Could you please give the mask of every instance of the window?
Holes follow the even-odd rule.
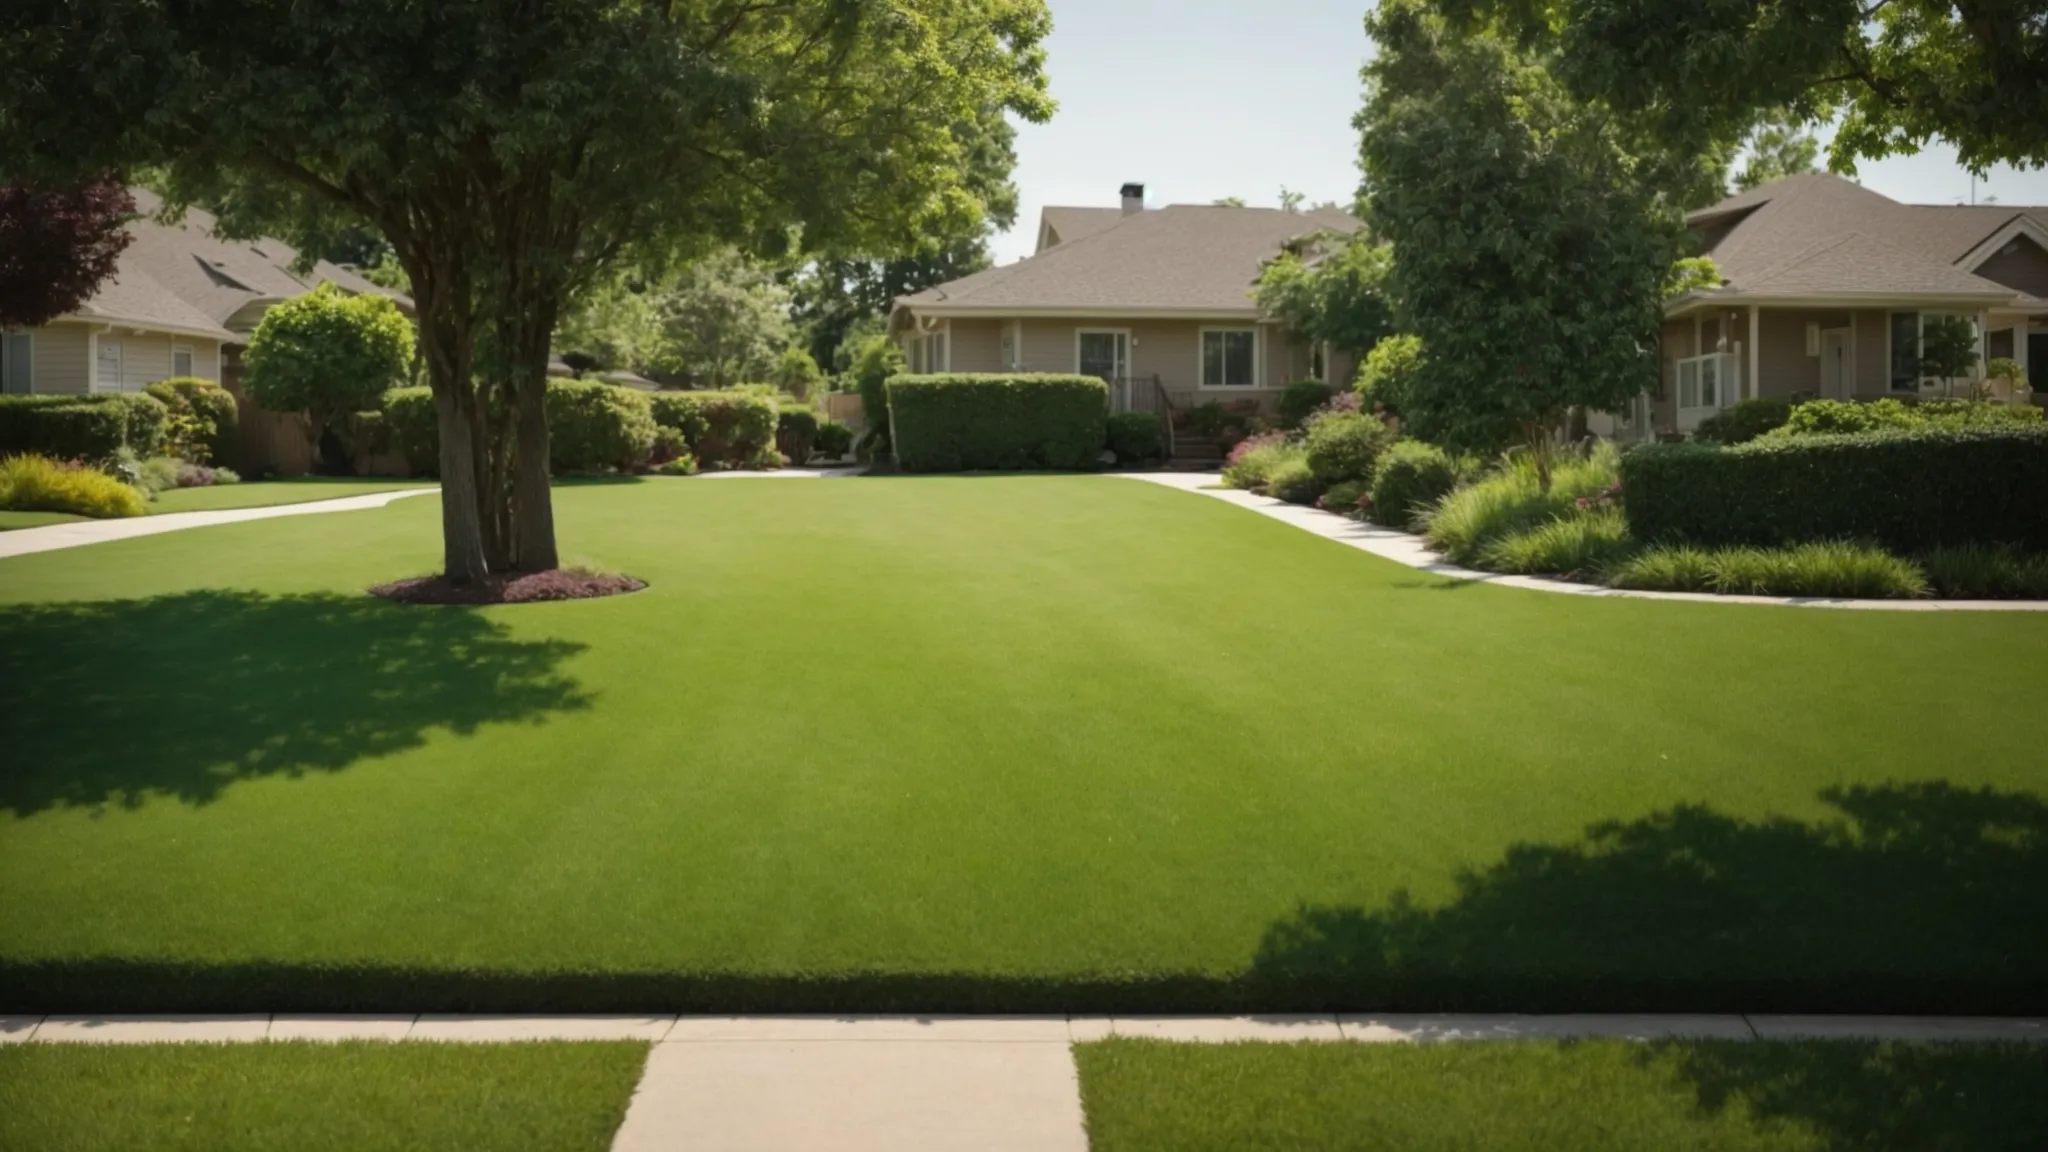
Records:
[[[1737,392],[1736,357],[1731,353],[1711,353],[1706,355],[1680,359],[1676,362],[1679,408],[1720,408],[1733,399]]]
[[[1975,318],[1960,314],[1908,312],[1890,313],[1889,350],[1889,373],[1890,387],[1893,391],[1918,392],[1921,382],[1919,362],[1926,325],[1930,318],[1952,315],[1975,326]],[[1979,354],[1981,363],[1982,351],[1980,334]]]
[[[1202,367],[1201,386],[1205,388],[1248,388],[1256,386],[1256,329],[1204,329],[1201,333]]]
[[[0,393],[28,393],[33,391],[33,334],[28,332],[0,333]]]
[[[97,342],[97,350],[93,391],[120,391],[122,387],[123,351],[121,342],[100,337]]]
[[[193,376],[194,353],[190,346],[174,346],[172,350],[172,376],[181,378]]]
[[[942,330],[911,338],[907,357],[909,370],[913,373],[924,374],[948,371],[948,331]]]

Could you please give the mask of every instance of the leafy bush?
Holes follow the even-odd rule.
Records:
[[[691,454],[705,467],[747,467],[759,463],[765,451],[773,451],[780,416],[774,403],[760,396],[737,392],[660,392],[649,397],[654,419],[662,426],[679,430]]]
[[[0,395],[0,454],[39,454],[58,459],[108,460],[124,445],[143,457],[157,454],[168,409],[157,399],[140,393],[112,393],[89,395]]]
[[[845,423],[828,419],[819,424],[814,441],[815,452],[828,457],[843,457],[851,450],[853,441],[853,430]]]
[[[1299,429],[1311,413],[1328,402],[1333,390],[1324,382],[1313,380],[1299,380],[1285,385],[1277,402],[1277,414],[1283,427],[1290,429]]]
[[[182,417],[187,434],[173,443],[168,435],[163,448],[166,453],[200,464],[228,462],[236,456],[239,408],[234,396],[212,381],[194,377],[174,377],[148,385],[144,392],[165,405],[168,413],[167,428]]]
[[[1870,403],[1829,400],[1813,400],[1795,406],[1784,425],[1774,433],[1780,437],[1791,437],[1869,432],[1888,428],[1903,429],[1912,427],[1915,422],[1912,410],[1895,398],[1884,398]]]
[[[1916,426],[1953,430],[1981,427],[2039,426],[2044,423],[2044,410],[2031,404],[2015,406],[1962,399],[1936,399],[1909,408]]]
[[[220,485],[238,484],[242,482],[242,477],[237,471],[226,467],[212,467],[213,485]]]
[[[799,401],[808,403],[823,388],[824,374],[811,354],[803,348],[792,347],[785,350],[778,359],[772,373],[772,382],[778,389]]]
[[[386,391],[404,381],[415,347],[414,326],[389,298],[377,295],[352,295],[331,284],[321,284],[313,291],[268,308],[249,340],[244,385],[250,398],[268,411],[301,413],[309,442],[318,454],[324,433],[349,414],[372,407]]]
[[[1693,436],[1697,440],[1729,446],[1745,443],[1785,425],[1791,418],[1793,407],[1789,401],[1775,398],[1755,398],[1741,401],[1701,422]]]
[[[1290,442],[1282,433],[1270,433],[1246,438],[1233,447],[1227,457],[1222,472],[1222,481],[1226,487],[1255,491],[1263,490],[1274,467],[1285,461],[1296,459],[1306,462],[1306,452],[1300,445]]]
[[[158,456],[142,461],[139,470],[140,486],[151,495],[178,487],[182,462],[174,457]]]
[[[1394,437],[1389,429],[1378,418],[1353,411],[1319,414],[1308,422],[1304,439],[1308,465],[1325,485],[1348,481],[1365,481],[1371,478],[1378,458]]]
[[[887,382],[888,405],[895,421],[895,455],[906,471],[941,472],[975,469],[1081,469],[1095,467],[1104,448],[1108,411],[1108,385],[1098,377],[1082,375],[1023,374],[898,375]]]
[[[550,435],[550,470],[556,474],[597,472],[605,470],[632,471],[643,465],[650,455],[657,429],[646,393],[605,383],[568,379],[549,379],[546,386],[546,413]]]
[[[1221,402],[1212,400],[1194,406],[1186,411],[1182,426],[1197,436],[1211,439],[1220,437],[1233,420],[1233,415]]]
[[[816,413],[807,406],[792,401],[779,407],[775,442],[777,450],[793,464],[800,465],[808,462],[815,449],[815,444],[820,422]],[[808,354],[800,352],[808,363]]]
[[[75,463],[60,462],[38,453],[0,457],[0,509],[65,513],[98,518],[125,518],[144,514],[144,495],[133,487],[94,468]]]
[[[431,390],[426,387],[407,387],[387,391],[381,399],[381,412],[384,431],[391,448],[404,456],[412,473],[417,476],[438,476],[439,464],[438,450],[439,440],[438,414]]]
[[[1614,587],[1677,591],[1706,591],[1730,595],[1863,598],[1914,598],[1927,595],[1930,586],[1918,565],[1872,546],[1826,540],[1784,548],[1731,547],[1714,549],[1663,547],[1650,549],[1611,570],[1607,581]]]
[[[889,456],[892,452],[890,419],[887,382],[904,371],[906,364],[901,348],[885,335],[874,335],[858,345],[854,352],[848,372],[860,397],[867,430],[862,450],[872,456]]]
[[[1423,364],[1423,352],[1420,337],[1403,334],[1388,337],[1377,342],[1361,363],[1354,388],[1368,407],[1378,402],[1399,413]]]
[[[1492,540],[1484,546],[1479,566],[1490,571],[1524,574],[1557,573],[1568,579],[1594,579],[1631,555],[1636,548],[1618,511],[1608,509],[1577,515],[1567,515],[1532,528],[1511,532]]]
[[[1587,459],[1561,459],[1554,465],[1552,489],[1547,493],[1541,491],[1534,463],[1525,456],[1511,458],[1504,470],[1450,493],[1425,514],[1425,534],[1431,546],[1459,564],[1482,564],[1486,545],[1499,538],[1533,529],[1554,520],[1580,515],[1579,499],[1596,497],[1614,484],[1616,463],[1611,446],[1603,446]]]
[[[1369,486],[1365,481],[1351,480],[1331,484],[1317,500],[1316,506],[1324,510],[1358,519],[1362,518],[1370,505]]]
[[[2011,548],[1965,545],[1931,550],[1922,557],[1922,564],[1937,594],[1949,598],[2009,598],[2048,599],[2048,553],[2027,554]]]
[[[1414,440],[1401,440],[1390,445],[1380,458],[1372,477],[1369,508],[1374,522],[1402,530],[1415,530],[1426,511],[1458,486],[1466,470],[1464,463],[1437,446]]]
[[[1324,492],[1326,486],[1315,474],[1304,456],[1295,455],[1279,460],[1267,475],[1265,489],[1267,495],[1293,504],[1314,505]]]
[[[663,475],[680,476],[695,475],[699,470],[696,458],[686,452],[657,465],[656,471]]]
[[[1107,445],[1117,456],[1119,463],[1137,463],[1157,461],[1165,457],[1166,451],[1163,420],[1155,413],[1131,411],[1112,415],[1107,422]]]
[[[2047,427],[1765,438],[1726,450],[1693,444],[1643,446],[1630,451],[1621,468],[1627,514],[1633,534],[1648,542],[1767,546],[1830,539],[1870,540],[1907,555],[1946,545],[2003,543],[2048,550],[2048,449]]]
[[[240,483],[240,476],[231,469],[187,462],[179,464],[175,487],[182,488],[208,487],[215,485]]]
[[[678,429],[657,425],[654,439],[649,452],[648,465],[657,467],[687,454],[688,450],[687,444]]]

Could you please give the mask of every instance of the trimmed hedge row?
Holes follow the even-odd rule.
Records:
[[[112,456],[125,445],[141,458],[157,454],[169,409],[157,399],[141,393],[113,393],[86,395],[11,395],[0,397],[0,455],[35,453],[61,460],[80,459],[96,461]]]
[[[737,466],[762,463],[761,457],[774,446],[780,418],[774,402],[762,396],[733,391],[656,392],[648,396],[654,420],[660,425],[680,431],[691,454],[705,467],[723,464]]]
[[[1897,552],[1911,553],[1946,545],[2005,544],[2048,549],[2048,427],[1869,433],[1789,438],[1766,437],[1729,449],[1693,444],[1645,445],[1625,455],[1620,469],[1626,513],[1631,533],[1643,541],[1772,546],[1818,540],[1849,539],[1877,542]]]
[[[550,434],[550,471],[559,474],[617,469],[625,472],[647,463],[658,428],[646,393],[600,382],[558,379],[547,382],[546,408]],[[383,427],[390,448],[404,455],[415,475],[435,475],[439,466],[438,413],[430,388],[408,387],[387,391],[381,405]]]
[[[886,384],[897,459],[906,472],[1037,469],[1087,469],[1097,465],[1104,448],[1109,408],[1108,385],[1095,376],[1046,374],[937,374],[894,376]]]

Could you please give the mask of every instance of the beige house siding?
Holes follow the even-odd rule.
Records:
[[[58,323],[32,330],[32,391],[41,394],[84,394],[90,389],[90,328],[84,324]]]
[[[1856,382],[1856,395],[1860,397],[1880,397],[1889,394],[1889,321],[1887,312],[1879,309],[1859,309],[1853,313],[1854,335],[1854,367]]]
[[[1974,269],[1974,274],[2036,297],[2048,297],[2048,253],[2028,238],[2020,237],[2004,250],[1994,254]]]
[[[950,322],[950,363],[952,372],[993,372],[1001,370],[1000,358],[1002,325],[1000,321],[990,320],[956,319]]]
[[[150,384],[173,376],[173,348],[189,348],[193,354],[193,375],[219,381],[219,341],[205,338],[117,328],[111,331],[94,333],[97,343],[118,342],[123,350],[119,383],[103,380],[95,381],[99,390],[137,392]],[[97,363],[97,351],[95,347],[93,363]]]
[[[1822,330],[1851,328],[1850,315],[1845,311],[1782,309],[1763,309],[1759,314],[1758,379],[1760,396],[1787,399],[1803,394],[1808,398],[1821,395],[1821,361],[1818,355],[1807,355],[1806,330],[1808,324],[1816,324]]]

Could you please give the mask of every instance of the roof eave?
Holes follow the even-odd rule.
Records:
[[[1256,306],[1249,304],[1241,308],[1192,308],[1173,306],[1016,306],[899,300],[894,310],[935,317],[984,317],[994,319],[1066,318],[1077,319],[1100,318],[1193,319],[1263,320],[1263,315]]]
[[[1989,305],[2015,305],[2020,295],[2012,292],[1841,292],[1818,294],[1753,293],[1730,289],[1712,293],[1690,292],[1666,301],[1663,309],[1667,317],[1688,314],[1701,308],[1728,304],[1833,308],[1849,308],[1916,305],[1934,303],[1971,303]]]
[[[61,315],[52,322],[65,321],[187,336],[195,336],[225,342],[240,343],[243,337],[222,327],[211,328],[194,325],[186,325],[149,318],[136,317],[116,313],[79,311]]]

